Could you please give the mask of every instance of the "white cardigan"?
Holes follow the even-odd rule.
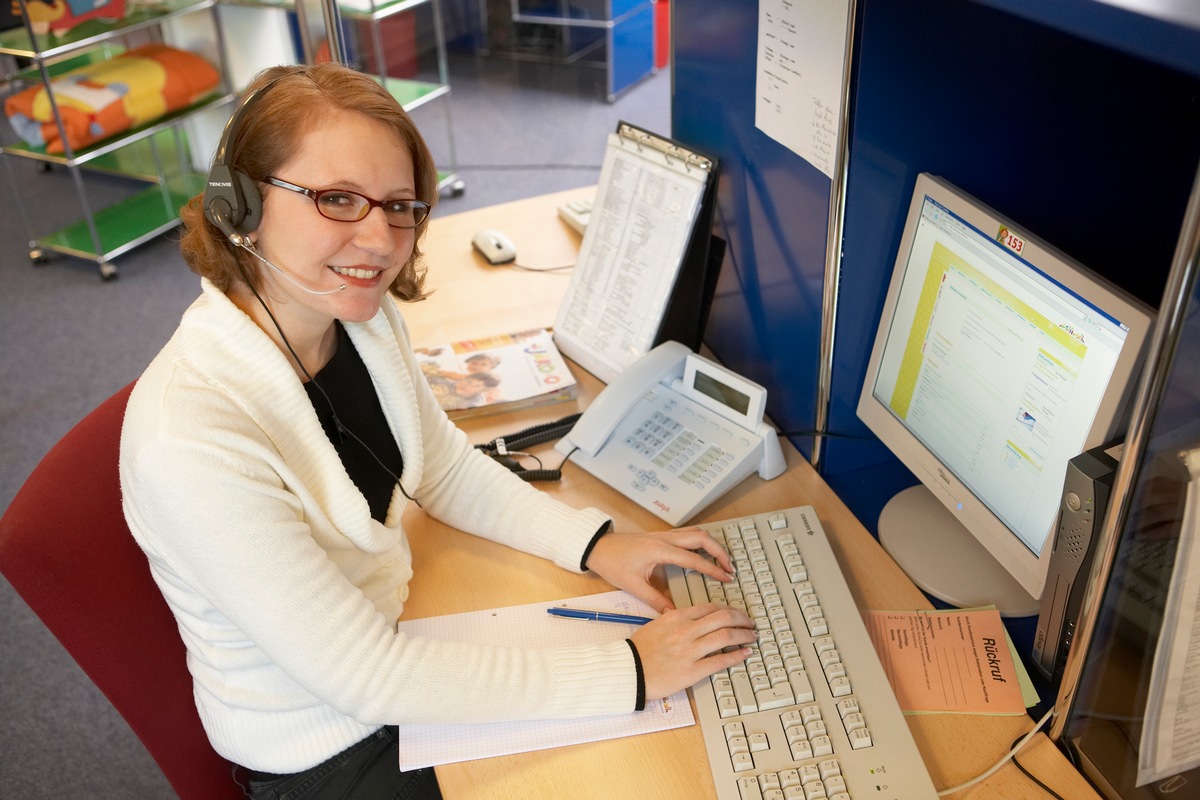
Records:
[[[402,611],[414,565],[400,521],[408,500],[395,490],[384,525],[371,518],[367,503],[343,468],[288,360],[257,325],[207,280],[201,296],[184,315],[174,335],[138,382],[130,399],[122,433],[120,472],[126,518],[175,617],[187,649],[198,711],[216,751],[235,762],[260,771],[289,774],[316,765],[385,724],[481,722],[522,718],[558,718],[631,712],[638,684],[633,654],[624,641],[600,647],[523,650],[424,640],[397,633],[394,623]],[[398,307],[388,298],[373,321],[345,326],[373,378],[382,407],[403,455],[403,487],[430,515],[455,527],[551,560],[577,572],[584,549],[608,517],[594,509],[576,511],[531,487],[474,449],[439,408],[415,361]]]

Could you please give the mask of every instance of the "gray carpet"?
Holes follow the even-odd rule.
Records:
[[[101,282],[95,263],[58,255],[36,268],[27,258],[28,233],[6,185],[8,213],[0,215],[0,404],[0,509],[7,505],[40,458],[70,427],[110,394],[137,377],[170,334],[183,310],[198,293],[198,279],[182,264],[173,234],[167,234],[115,260],[121,275],[113,282]],[[442,215],[596,182],[606,135],[622,120],[669,134],[670,75],[665,69],[634,87],[612,104],[603,101],[602,72],[588,67],[565,67],[452,52],[450,109],[460,177],[467,183],[463,196],[443,199],[436,213]],[[174,794],[130,729],[5,581],[0,583],[0,796],[28,800],[43,798],[169,798]],[[80,217],[77,196],[67,169],[41,170],[29,160],[0,156],[9,162],[14,184],[40,235]],[[413,112],[438,159],[448,160],[446,117],[439,101]],[[141,186],[126,179],[86,174],[88,200],[99,209]],[[436,287],[437,264],[430,264],[431,284]]]

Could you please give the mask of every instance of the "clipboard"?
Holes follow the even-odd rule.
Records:
[[[554,324],[554,343],[574,362],[606,383],[659,343],[676,340],[695,351],[699,348],[724,254],[724,242],[712,234],[718,161],[676,141],[622,121],[609,136],[595,200],[576,264]]]

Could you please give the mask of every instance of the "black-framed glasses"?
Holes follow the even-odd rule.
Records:
[[[344,222],[355,222],[364,219],[373,208],[382,208],[389,227],[409,229],[419,226],[427,217],[431,208],[429,204],[419,200],[403,199],[377,200],[353,191],[341,189],[314,190],[270,176],[263,179],[265,183],[303,195],[311,199],[319,213],[327,219]]]

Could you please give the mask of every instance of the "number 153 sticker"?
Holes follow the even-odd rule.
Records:
[[[1005,226],[1001,226],[995,239],[1017,254],[1022,253],[1025,245],[1024,239]]]

